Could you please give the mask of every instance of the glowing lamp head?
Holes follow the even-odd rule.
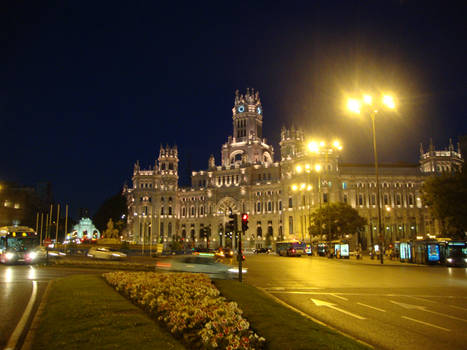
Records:
[[[307,191],[310,191],[312,188],[312,186],[310,185],[307,186]]]
[[[291,189],[292,187],[292,191],[297,191],[298,187],[298,186],[294,184],[295,185],[292,185]]]
[[[319,144],[320,147],[324,147],[325,146],[325,142],[323,141],[322,140]]]
[[[320,172],[322,168],[320,164],[316,164],[315,166],[315,170],[318,172]]]
[[[310,171],[310,166],[311,165],[307,164],[305,166],[305,171],[308,172]]]
[[[302,190],[306,188],[306,184],[302,183],[300,186],[301,191]]]
[[[393,97],[389,95],[384,95],[382,99],[383,104],[387,107],[391,109],[394,109],[395,107],[395,102]]]
[[[296,166],[296,171],[297,173],[301,173],[302,171],[302,167],[299,165]]]
[[[372,103],[372,96],[370,95],[365,94],[364,96],[363,94],[363,102],[368,105],[371,105]]]
[[[310,152],[317,153],[319,152],[319,146],[317,142],[313,141],[312,141],[308,143],[308,148]]]
[[[359,114],[360,113],[361,105],[360,101],[359,101],[355,99],[349,98],[347,102],[347,106],[348,110],[352,112],[353,113]]]

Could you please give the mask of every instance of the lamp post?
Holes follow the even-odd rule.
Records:
[[[394,98],[388,95],[382,96],[381,103],[379,106],[373,104],[373,99],[371,95],[363,94],[362,100],[354,99],[348,99],[347,106],[350,111],[360,115],[362,107],[366,107],[372,123],[372,128],[374,159],[375,166],[376,188],[378,228],[378,232],[380,243],[380,260],[382,265],[384,262],[383,258],[384,248],[384,232],[381,231],[381,219],[380,196],[378,161],[376,139],[375,118],[378,111],[378,107],[386,107],[390,109],[395,109],[395,103]]]

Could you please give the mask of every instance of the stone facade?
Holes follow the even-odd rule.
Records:
[[[377,220],[375,168],[373,164],[352,164],[343,162],[340,157],[338,145],[319,143],[310,145],[306,142],[302,130],[293,128],[281,130],[280,161],[274,162],[274,149],[262,136],[263,111],[258,92],[248,89],[244,95],[236,91],[233,109],[233,134],[222,147],[220,165],[216,165],[214,155],[209,157],[207,170],[192,172],[192,186],[188,188],[178,188],[178,147],[161,146],[159,156],[152,169],[141,170],[138,161],[134,167],[131,187],[124,188],[129,210],[128,220],[129,228],[127,240],[144,244],[162,242],[167,244],[174,240],[181,240],[196,246],[236,245],[235,233],[225,232],[230,212],[239,214],[244,212],[249,214],[249,228],[243,240],[247,248],[269,246],[275,241],[285,239],[308,239],[309,213],[327,202],[347,202],[369,221],[362,239],[368,245],[376,233]],[[426,176],[443,171],[460,171],[463,163],[460,150],[456,152],[450,141],[449,149],[437,152],[431,143],[428,152],[424,152],[421,145],[420,164],[379,164],[379,175],[382,221],[387,241],[411,238],[422,235],[440,233],[436,224],[421,201],[421,186]],[[208,230],[208,237],[202,234]]]

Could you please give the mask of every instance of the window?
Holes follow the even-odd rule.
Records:
[[[261,213],[261,203],[259,202],[257,202],[257,213]]]
[[[348,203],[348,199],[347,194],[344,194],[343,198],[343,202],[347,204]]]
[[[375,194],[372,194],[371,197],[371,205],[376,205],[376,198]]]
[[[204,206],[201,206],[200,209],[200,215],[204,215]]]
[[[409,194],[408,199],[409,205],[414,205],[414,199],[413,194]]]
[[[384,194],[384,198],[383,196],[384,200],[384,205],[389,205],[389,198],[387,194]]]
[[[172,215],[172,208],[173,207],[169,206],[168,211],[168,215]]]
[[[173,163],[169,163],[168,167],[170,171],[171,170],[175,170],[174,169]]]
[[[164,208],[162,205],[161,210],[161,215],[164,215]]]
[[[165,170],[166,168],[165,163],[162,163],[161,166],[161,170]]]
[[[168,237],[171,237],[172,233],[172,223],[169,222],[168,225]]]
[[[185,217],[186,215],[186,207],[183,207],[182,210],[182,216]]]
[[[402,195],[398,194],[396,196],[396,205],[401,205],[401,196]]]
[[[289,197],[289,208],[292,208],[293,206],[293,202],[292,197]]]
[[[272,210],[272,205],[271,201],[268,201],[267,208],[268,212],[271,212]]]
[[[195,216],[195,208],[193,205],[191,208],[191,216]]]
[[[279,210],[282,211],[282,203],[283,202],[279,201]]]
[[[164,224],[162,221],[160,224],[160,235],[163,236],[164,234]]]
[[[358,196],[358,204],[361,206],[363,206],[363,196],[364,195],[360,194]]]
[[[323,193],[323,203],[327,203],[328,201],[328,194],[327,193]]]
[[[289,234],[293,234],[293,217],[291,216],[289,216]]]

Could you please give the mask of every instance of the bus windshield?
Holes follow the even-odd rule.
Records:
[[[13,250],[17,252],[22,252],[27,251],[39,245],[39,239],[35,237],[7,237],[6,248],[9,250]]]

